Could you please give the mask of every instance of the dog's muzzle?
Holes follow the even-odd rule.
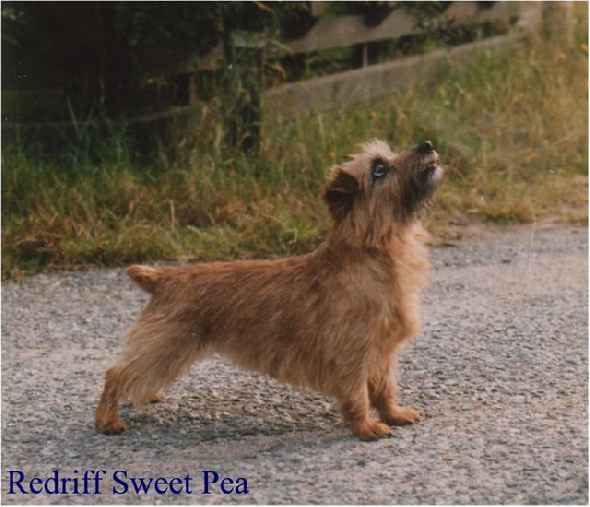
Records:
[[[421,165],[423,168],[425,178],[425,182],[430,186],[434,186],[443,178],[444,171],[440,165],[438,153],[435,150],[431,141],[426,141],[416,146],[415,152],[421,156]]]

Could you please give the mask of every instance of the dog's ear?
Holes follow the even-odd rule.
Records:
[[[355,197],[359,190],[359,185],[356,178],[343,170],[339,167],[335,167],[331,172],[331,178],[324,192],[323,196],[335,221],[340,221],[351,211]]]

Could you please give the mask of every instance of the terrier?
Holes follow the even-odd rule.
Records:
[[[323,195],[334,221],[326,239],[316,250],[305,255],[275,260],[256,260],[202,263],[181,267],[129,266],[128,275],[152,297],[128,336],[126,349],[117,363],[106,372],[106,383],[96,411],[96,431],[112,435],[127,430],[118,413],[119,400],[128,399],[137,406],[153,399],[197,361],[211,353],[222,353],[240,367],[251,369],[296,386],[313,389],[337,399],[345,419],[360,439],[371,440],[392,435],[390,425],[416,423],[423,417],[415,409],[398,405],[394,377],[399,348],[419,333],[419,295],[427,281],[430,265],[425,243],[428,238],[418,219],[443,174],[437,153],[429,140],[403,153],[393,153],[384,141],[371,141],[344,163],[333,168]],[[380,421],[371,415],[370,407],[376,408]]]

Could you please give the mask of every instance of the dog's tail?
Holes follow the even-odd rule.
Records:
[[[155,268],[139,265],[132,265],[127,270],[129,277],[141,287],[145,291],[153,295],[156,291],[162,279],[160,270]]]

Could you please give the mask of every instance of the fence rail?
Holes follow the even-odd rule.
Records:
[[[453,4],[443,19],[466,20],[471,24],[486,21],[497,21],[511,23],[512,28],[507,34],[442,50],[436,50],[417,56],[396,59],[386,63],[377,64],[309,80],[285,84],[267,91],[263,95],[264,108],[270,111],[279,111],[286,115],[309,111],[320,111],[371,100],[390,93],[393,89],[409,85],[418,81],[428,80],[435,76],[443,64],[465,62],[480,50],[511,46],[532,32],[538,30],[541,25],[543,2],[512,3],[496,3],[493,8],[482,12],[477,12],[473,2]],[[402,33],[406,35],[417,33],[407,16],[403,15],[395,34]],[[381,32],[361,41],[374,40],[381,40]],[[314,35],[309,38],[305,44],[310,45]],[[346,25],[341,20],[340,28]],[[393,29],[393,20],[388,27]],[[397,13],[391,13],[390,18]]]
[[[402,10],[392,11],[381,23],[374,27],[368,27],[361,16],[349,15],[320,19],[304,37],[284,44],[295,54],[344,47],[396,38],[408,35],[423,33],[423,30],[416,26],[416,19]],[[434,23],[451,22],[472,24],[493,21],[504,21],[509,22],[511,18],[518,15],[518,4],[509,2],[501,2],[494,4],[491,9],[481,9],[481,3],[473,2],[457,2],[452,4],[446,12],[430,21]]]
[[[440,70],[443,65],[449,62],[467,61],[475,52],[488,49],[510,46],[522,38],[521,33],[490,38],[483,41],[455,47],[448,50],[436,50],[424,55],[410,57],[327,76],[303,82],[287,84],[268,91],[263,94],[263,107],[266,112],[277,111],[286,116],[313,111],[318,112],[365,102],[385,96],[394,90],[412,85],[417,82],[430,81]]]
[[[282,45],[293,55],[331,49],[347,47],[398,38],[403,36],[421,34],[425,31],[417,26],[415,18],[402,10],[394,10],[376,26],[368,27],[361,15],[344,15],[322,18],[302,37],[288,41],[282,41]],[[462,1],[452,3],[447,11],[430,21],[434,23],[452,22],[458,25],[491,22],[507,23],[519,17],[524,11],[541,10],[543,2],[521,2],[496,2],[489,8],[482,8],[481,2]],[[191,73],[201,70],[213,70],[223,66],[223,45],[219,44],[203,57],[184,57],[173,51],[155,51],[152,55],[152,62],[159,70],[166,69],[171,70],[171,62],[176,62],[180,59],[185,60],[180,64],[173,64],[176,71]]]

